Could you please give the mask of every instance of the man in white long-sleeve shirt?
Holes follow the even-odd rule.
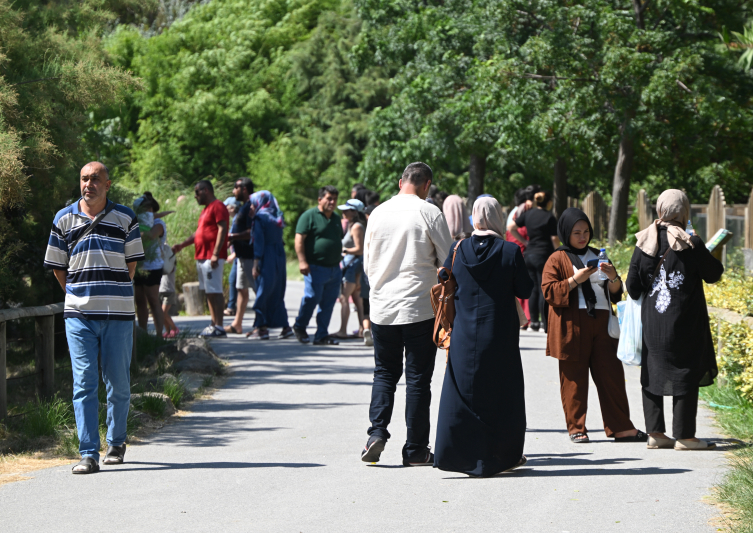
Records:
[[[396,387],[403,371],[403,353],[405,353],[407,439],[402,452],[404,466],[432,466],[434,456],[429,450],[431,383],[437,349],[432,340],[434,316],[430,300],[430,289],[436,282],[436,272],[448,255],[452,240],[445,217],[437,207],[425,201],[433,176],[429,166],[419,162],[408,165],[399,183],[400,193],[374,210],[369,219],[365,237],[364,270],[369,279],[372,329],[375,352],[375,367],[370,412],[369,438],[361,456],[364,462],[377,462],[390,436],[387,429],[392,415]]]

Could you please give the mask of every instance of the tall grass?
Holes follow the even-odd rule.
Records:
[[[735,533],[753,533],[753,450],[750,446],[750,442],[753,438],[753,403],[747,401],[733,386],[716,384],[701,389],[701,396],[715,412],[717,423],[724,433],[734,438],[748,441],[749,445],[735,451],[731,454],[729,462],[730,469],[717,487],[719,500],[735,509],[735,515],[729,519],[729,528]]]
[[[70,402],[66,402],[56,397],[49,401],[41,400],[38,397],[35,402],[30,403],[25,414],[21,428],[24,435],[29,438],[48,437],[56,436],[60,429],[69,427],[74,424],[74,419],[72,409]]]

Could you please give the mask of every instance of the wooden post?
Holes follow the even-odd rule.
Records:
[[[41,398],[49,399],[53,397],[55,392],[54,387],[54,315],[48,315],[35,317],[35,344],[37,379],[37,390]]]
[[[718,230],[726,227],[726,204],[723,192],[719,185],[715,185],[711,192],[707,210],[707,235],[706,240],[707,242],[716,234]]]
[[[569,197],[568,195],[567,200],[567,207],[569,208],[571,207],[580,209],[581,207],[580,202],[577,198]]]
[[[607,207],[601,196],[595,191],[591,191],[583,201],[582,209],[591,222],[594,233],[593,240],[602,241],[606,237],[607,223]]]
[[[641,189],[637,195],[636,208],[640,231],[643,230],[650,226],[653,221],[654,221],[653,210],[651,203],[645,190]]]
[[[6,366],[6,322],[0,322],[0,419],[5,419],[7,416],[7,409]]]

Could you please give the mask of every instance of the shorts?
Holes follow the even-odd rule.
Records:
[[[160,300],[162,305],[171,307],[178,304],[178,300],[176,292],[160,292],[159,294]]]
[[[134,286],[143,286],[150,287],[160,285],[162,277],[162,270],[161,268],[157,270],[137,271],[133,279]]]
[[[225,259],[218,259],[218,266],[215,268],[211,268],[211,259],[196,261],[199,285],[199,290],[204,290],[206,294],[223,294],[223,276]]]
[[[252,271],[254,262],[254,259],[250,258],[237,258],[236,289],[240,290],[245,289],[252,289],[255,293],[256,289],[256,282],[252,275]]]
[[[342,272],[342,276],[343,282],[356,283],[358,277],[363,271],[363,256],[345,256],[352,258],[347,265],[343,267]]]

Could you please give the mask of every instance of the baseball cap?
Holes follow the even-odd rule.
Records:
[[[351,210],[355,210],[362,213],[365,207],[362,201],[355,199],[348,199],[344,205],[337,206],[340,211]]]

